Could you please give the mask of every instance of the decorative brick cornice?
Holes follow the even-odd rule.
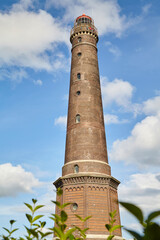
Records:
[[[89,184],[108,185],[116,189],[117,189],[118,186],[120,182],[116,179],[111,176],[103,175],[104,176],[89,175],[85,175],[76,174],[65,177],[61,177],[58,179],[53,183],[56,187],[56,188],[70,185],[81,184]]]
[[[85,31],[87,30],[83,31],[77,31],[76,33],[72,33],[70,38],[71,44],[72,42],[75,37],[83,35],[83,34],[92,36],[93,37],[97,40],[95,41],[98,42],[98,37],[97,33],[89,30]]]

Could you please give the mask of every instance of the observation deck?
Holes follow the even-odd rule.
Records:
[[[74,26],[71,30],[70,35],[70,40],[72,44],[72,39],[76,36],[82,34],[89,34],[96,38],[97,43],[98,41],[98,33],[97,29],[94,25],[94,22],[92,18],[84,14],[76,18],[75,23],[74,21]]]

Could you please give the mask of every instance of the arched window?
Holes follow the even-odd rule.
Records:
[[[82,40],[82,38],[80,37],[78,37],[78,42],[81,42]]]
[[[78,113],[76,116],[76,123],[80,123],[80,115]]]
[[[78,52],[77,55],[79,58],[81,56],[81,52]]]
[[[80,95],[80,91],[77,91],[76,94],[77,95],[79,96]]]
[[[71,209],[74,213],[78,208],[78,204],[77,203],[73,203],[72,205],[71,203]]]
[[[81,78],[81,74],[79,73],[77,73],[77,79],[80,80]]]
[[[78,165],[74,165],[74,173],[79,173],[79,166]]]

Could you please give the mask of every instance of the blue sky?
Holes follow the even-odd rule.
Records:
[[[48,205],[44,210],[47,215],[55,210],[49,201],[55,198],[55,193],[52,186],[52,182],[61,175],[61,168],[64,162],[66,116],[67,112],[70,71],[71,46],[69,40],[69,35],[75,18],[83,13],[91,16],[94,20],[99,33],[98,54],[102,91],[107,143],[109,155],[109,160],[112,170],[112,175],[122,182],[119,187],[119,200],[134,202],[143,208],[146,213],[160,208],[160,163],[159,159],[160,153],[160,63],[159,59],[160,53],[160,2],[156,0],[91,0],[86,1],[80,0],[45,0],[21,0],[17,1],[1,0],[0,6],[0,139],[0,226],[7,227],[9,219],[14,218],[18,221],[17,225],[23,228],[18,232],[23,232],[24,215],[25,209],[22,202],[30,202],[33,197],[38,198],[39,202]],[[122,209],[121,214],[122,225],[133,227],[137,227],[135,220]],[[125,232],[124,237],[131,239]]]

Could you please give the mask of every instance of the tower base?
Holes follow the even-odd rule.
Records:
[[[109,175],[96,174],[90,173],[85,174],[79,173],[65,176],[60,178],[53,183],[57,188],[61,187],[63,190],[63,196],[57,196],[57,201],[61,202],[61,204],[68,202],[73,203],[65,208],[68,215],[67,226],[72,227],[75,225],[81,228],[90,228],[87,232],[87,239],[103,239],[107,238],[107,234],[109,234],[105,227],[105,223],[109,223],[109,213],[115,210],[117,211],[115,225],[120,225],[120,221],[118,201],[117,190],[117,186],[119,185],[119,181]],[[84,223],[79,220],[75,215],[76,214],[84,218],[88,216],[93,216]],[[121,229],[117,229],[113,234],[117,236],[121,237]],[[116,240],[123,239],[121,238],[114,238]],[[58,209],[56,209],[56,213],[58,214]]]

